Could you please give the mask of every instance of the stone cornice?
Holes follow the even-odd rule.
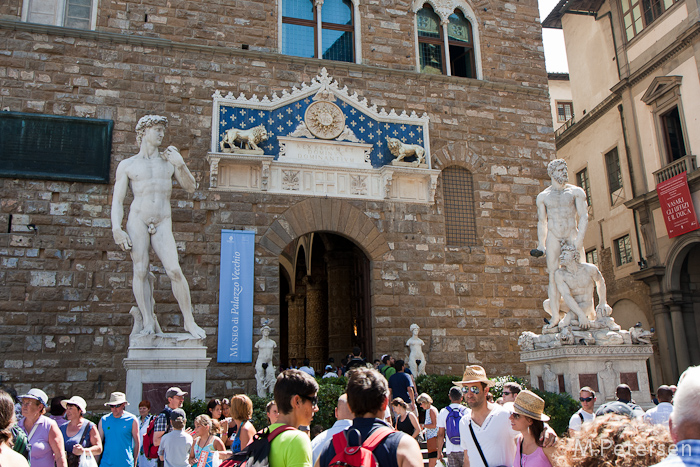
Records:
[[[564,345],[564,346],[548,349],[529,351],[521,351],[520,356],[521,362],[531,362],[554,358],[569,357],[577,358],[594,357],[609,357],[614,356],[618,358],[623,358],[628,356],[634,358],[641,356],[649,356],[653,354],[652,345],[593,345],[589,346],[575,345]]]
[[[556,140],[556,147],[558,149],[566,144],[577,135],[601,117],[615,104],[621,101],[621,95],[623,91],[637,84],[669,60],[686,48],[691,46],[692,42],[700,33],[700,22],[696,22],[685,31],[676,41],[654,57],[638,70],[628,77],[619,81],[616,85],[611,88],[611,94],[583,118],[578,122],[573,125]]]
[[[211,55],[236,56],[251,59],[269,60],[277,62],[286,62],[290,64],[301,64],[321,67],[330,66],[335,70],[339,69],[402,77],[407,80],[423,80],[427,83],[432,82],[441,82],[453,85],[459,85],[467,88],[471,87],[516,93],[547,98],[549,91],[545,88],[537,88],[505,83],[442,75],[429,75],[418,73],[412,70],[398,70],[368,65],[354,64],[354,63],[288,56],[276,53],[236,49],[223,47],[191,44],[164,39],[125,34],[77,29],[0,19],[0,29],[12,30],[40,34],[77,38],[102,42],[133,45],[146,47],[167,49]]]
[[[559,149],[568,143],[575,137],[607,113],[612,107],[621,102],[621,96],[615,94],[611,94],[602,102],[589,112],[581,119],[564,132],[555,142],[557,150]]]

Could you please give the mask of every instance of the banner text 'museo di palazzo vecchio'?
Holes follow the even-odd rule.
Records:
[[[253,300],[254,274],[254,247],[255,233],[250,231],[221,230],[221,248],[218,335],[217,361],[223,363],[252,363]]]

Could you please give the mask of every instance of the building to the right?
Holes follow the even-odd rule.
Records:
[[[571,181],[585,189],[589,205],[589,226],[585,240],[586,260],[600,267],[608,287],[608,303],[613,306],[613,317],[625,329],[639,322],[646,328],[655,327],[655,356],[649,364],[653,387],[663,383],[674,384],[685,367],[700,364],[700,231],[694,206],[700,206],[700,175],[695,154],[700,148],[700,19],[699,2],[691,0],[562,0],[543,22],[543,27],[563,29],[568,60],[572,102],[571,117],[555,131],[557,156],[567,161]]]

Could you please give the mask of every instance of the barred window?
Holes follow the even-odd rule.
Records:
[[[615,240],[614,241],[617,264],[619,266],[633,262],[631,243],[629,234],[628,234]]]
[[[445,168],[442,172],[442,184],[443,190],[446,231],[446,241],[448,246],[472,246],[476,244],[476,229],[472,173],[468,170],[461,167],[452,166]]]

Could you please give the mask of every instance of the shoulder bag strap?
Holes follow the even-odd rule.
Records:
[[[31,440],[38,426],[39,422],[39,420],[37,420],[34,424],[33,428],[32,429],[27,436],[28,444],[31,444]]]
[[[89,426],[91,422],[89,420],[85,419],[84,418],[84,422],[81,428],[80,433],[81,435],[78,444],[84,446],[84,442],[89,431]]]
[[[472,437],[475,443],[477,448],[485,467],[489,467],[489,466],[482,451],[481,447],[476,437],[471,424],[471,419],[469,422],[469,429]]]

